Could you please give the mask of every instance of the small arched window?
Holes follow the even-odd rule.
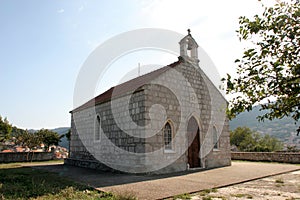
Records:
[[[216,127],[213,127],[213,135],[212,133],[213,137],[213,141],[214,149],[218,149],[219,147],[218,135]]]
[[[100,141],[101,137],[101,120],[99,115],[97,115],[96,118],[95,123],[94,136],[94,140],[96,141]]]
[[[165,125],[163,132],[164,134],[164,138],[165,150],[172,150],[173,148],[172,141],[173,137],[171,124],[168,121]]]

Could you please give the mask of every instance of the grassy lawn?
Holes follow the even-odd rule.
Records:
[[[22,167],[21,164],[15,163],[10,164],[0,164],[0,199],[32,199],[43,200],[54,199],[52,200],[61,199],[105,199],[107,200],[136,199],[135,197],[126,195],[115,195],[108,193],[100,192],[84,185],[81,185],[67,179],[56,174],[41,170],[34,169],[29,167]]]

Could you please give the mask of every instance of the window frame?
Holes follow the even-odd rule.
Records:
[[[218,151],[220,147],[219,142],[220,137],[219,139],[218,136],[218,131],[216,127],[214,125],[212,131],[212,136],[213,150]]]
[[[97,114],[95,118],[94,133],[94,142],[100,142],[101,140],[102,135],[101,122],[101,118],[99,114]]]
[[[175,153],[174,148],[174,130],[172,122],[168,120],[165,124],[163,130],[163,139],[164,149],[164,153]],[[166,126],[169,126],[168,133],[164,132],[166,131]],[[168,144],[166,144],[166,137],[169,141],[170,138],[170,140]],[[168,134],[167,138],[166,135],[166,134]]]

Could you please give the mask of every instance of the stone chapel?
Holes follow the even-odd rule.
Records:
[[[202,70],[198,57],[198,45],[189,30],[187,35],[179,42],[180,54],[176,62],[118,85],[110,89],[71,111],[71,127],[70,156],[65,160],[65,164],[108,171],[117,171],[129,173],[167,173],[184,171],[196,169],[207,169],[231,165],[229,130],[228,120],[225,113],[227,102],[224,97]]]

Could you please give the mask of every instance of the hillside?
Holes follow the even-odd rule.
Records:
[[[253,130],[254,130],[262,134],[268,134],[277,138],[284,142],[285,145],[289,145],[291,146],[296,145],[298,149],[299,147],[300,149],[300,136],[296,136],[296,130],[299,126],[300,124],[295,124],[293,120],[289,118],[275,119],[271,121],[269,120],[265,120],[264,122],[260,122],[255,118],[262,113],[264,112],[259,111],[259,106],[256,106],[252,111],[239,114],[236,118],[230,121],[230,130],[234,130],[236,128],[240,126],[246,126]]]
[[[66,134],[70,128],[71,127],[58,127],[60,128],[51,129],[51,131],[56,132],[60,135]],[[69,142],[66,137],[64,137],[61,139],[61,143],[60,141],[59,146],[65,147],[65,148],[69,149]]]

